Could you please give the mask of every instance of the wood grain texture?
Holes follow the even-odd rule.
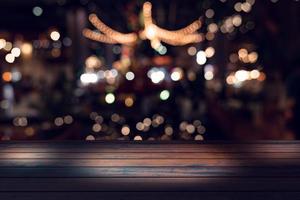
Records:
[[[84,142],[80,141],[70,142],[25,142],[0,142],[0,199],[81,199],[85,198],[90,199],[247,199],[300,199],[300,142],[294,141],[263,141],[239,143],[235,142],[190,143],[178,142],[173,143],[133,142]]]

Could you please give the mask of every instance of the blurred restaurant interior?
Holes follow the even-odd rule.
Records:
[[[300,2],[296,0],[156,0],[148,2],[141,0],[115,0],[109,1],[91,0],[0,0],[0,140],[164,140],[258,140],[262,139],[291,140],[300,139]]]

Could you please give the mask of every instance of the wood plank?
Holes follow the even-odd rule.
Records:
[[[73,143],[63,143],[59,142],[55,143],[44,143],[46,142],[39,143],[35,142],[23,143],[5,143],[0,143],[0,152],[91,152],[89,153],[104,152],[148,152],[150,153],[155,152],[243,152],[300,152],[299,143],[292,143],[288,145],[285,143],[278,142],[276,143],[252,143],[238,144],[234,143],[216,144],[205,144],[194,143],[190,144],[182,143],[184,144],[172,143],[161,144],[145,143],[110,143],[110,144],[95,142],[79,143],[81,142]],[[80,145],[81,149],[78,149],[78,145]]]
[[[252,199],[298,199],[300,190],[300,141],[291,142],[283,141],[266,141],[238,143],[234,142],[191,143],[181,142],[170,143],[134,142],[84,142],[80,141],[72,142],[18,142],[0,142],[0,199],[18,199],[22,197],[17,194],[25,194],[22,199],[40,199],[40,195],[55,199],[77,198],[100,199],[148,199],[199,199]],[[156,196],[151,194],[161,194]]]
[[[228,159],[233,158],[238,159],[251,158],[255,158],[259,159],[263,158],[286,159],[300,159],[300,154],[293,152],[283,152],[277,153],[279,152],[263,153],[241,153],[237,152],[231,153],[218,152],[214,153],[207,152],[197,153],[192,152],[187,154],[188,153],[177,152],[179,153],[169,153],[165,152],[161,153],[145,153],[139,152],[133,153],[129,152],[107,153],[103,153],[99,152],[95,153],[74,153],[70,152],[64,153],[49,153],[29,152],[31,153],[25,152],[15,152],[1,153],[0,151],[0,159],[41,159],[45,158],[52,159],[109,159],[107,158],[116,159],[143,159],[147,158],[152,159],[165,159],[169,158],[182,159],[202,159],[206,158],[217,159]]]
[[[117,191],[173,191],[219,191],[217,192],[226,191],[271,191],[298,192],[300,187],[300,178],[262,178],[258,177],[250,178],[252,177],[245,178],[237,177],[228,178],[212,177],[190,178],[148,178],[142,177],[144,178],[0,178],[0,192],[6,192],[23,191],[32,192],[34,191],[39,192],[43,191],[62,192],[60,191],[68,192],[77,191],[75,192],[86,191],[92,192]]]
[[[168,166],[170,167],[175,166],[190,167],[188,166],[201,167],[228,166],[266,166],[271,167],[276,166],[287,167],[292,166],[296,167],[300,167],[300,159],[247,159],[249,158],[241,159],[171,159],[107,159],[50,159],[44,158],[46,159],[0,159],[0,167],[7,167],[11,166],[20,167],[84,167],[82,166],[91,167],[116,167],[139,166],[146,166],[150,167],[161,166]]]
[[[244,168],[236,167],[178,167],[172,166],[174,167],[4,167],[0,167],[0,177],[3,178],[43,178],[87,178],[120,177],[132,177],[130,178],[139,177],[157,178],[164,177],[173,178],[182,177],[182,178],[189,177],[271,177],[283,177],[300,178],[300,167],[288,167],[290,168],[282,167],[242,167]]]
[[[210,200],[234,200],[232,199],[239,200],[296,200],[300,199],[300,192],[279,192],[275,191],[269,192],[204,192],[159,192],[154,192],[19,192],[15,193],[5,192],[0,193],[0,199],[7,200],[30,200],[34,199],[53,200],[63,199],[78,200],[86,199],[91,200],[108,200],[117,199],[144,200],[168,200],[172,199],[179,200],[203,200],[201,199]]]
[[[100,153],[98,152],[115,153],[127,152],[136,153],[203,153],[205,152],[216,153],[220,152],[227,153],[225,152],[232,153],[236,152],[241,153],[259,153],[257,152],[266,153],[300,153],[300,148],[292,147],[275,147],[273,146],[265,147],[213,147],[215,146],[201,147],[179,148],[175,146],[167,148],[163,147],[160,148],[156,147],[152,147],[138,148],[130,147],[128,148],[124,147],[120,147],[116,148],[110,147],[105,148],[103,147],[81,147],[79,148],[75,146],[73,147],[51,147],[42,146],[38,147],[30,147],[26,148],[20,147],[11,147],[1,148],[0,152],[5,153],[11,152],[28,153],[71,153]]]

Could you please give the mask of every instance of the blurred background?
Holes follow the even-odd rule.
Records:
[[[299,108],[300,88],[300,2],[296,0],[160,0],[148,2],[140,0],[114,0],[110,1],[90,0],[0,0],[0,140],[64,140],[68,139],[83,140],[227,140],[284,139],[292,140],[300,138],[300,112]]]

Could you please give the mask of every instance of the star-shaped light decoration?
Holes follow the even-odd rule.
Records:
[[[181,29],[172,31],[164,29],[160,27],[153,22],[152,13],[152,4],[149,2],[145,2],[143,6],[144,30],[140,31],[139,34],[133,33],[122,33],[115,30],[104,24],[94,13],[89,16],[89,21],[97,28],[99,32],[96,32],[89,29],[84,29],[83,34],[85,37],[95,41],[112,44],[135,45],[139,38],[143,40],[147,39],[151,41],[152,48],[156,49],[160,46],[162,42],[175,46],[180,46],[192,43],[197,43],[203,41],[203,35],[197,32],[201,27],[202,24],[200,20],[195,21],[189,25]]]

